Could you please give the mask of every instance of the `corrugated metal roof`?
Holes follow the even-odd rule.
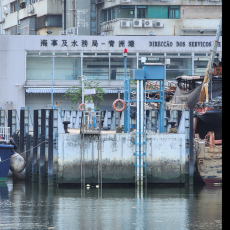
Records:
[[[38,88],[32,87],[34,88],[28,88],[26,89],[26,93],[51,93],[51,87],[47,88],[48,87],[44,88],[42,87]],[[124,93],[124,92],[123,88],[104,88],[102,89],[106,92],[104,93],[118,93],[119,90],[121,92],[119,93]],[[63,94],[69,89],[65,88],[53,88],[53,93],[61,93]]]

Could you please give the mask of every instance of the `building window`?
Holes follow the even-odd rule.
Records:
[[[120,6],[118,9],[118,18],[134,18],[135,16],[135,6]]]
[[[115,7],[113,7],[112,10],[112,19],[115,19],[116,18],[115,11]]]
[[[108,21],[111,20],[111,9],[112,8],[108,9]]]
[[[103,22],[107,21],[107,10],[102,10],[101,13],[101,21]]]
[[[117,58],[111,57],[110,62],[110,80],[123,80],[124,78],[124,59],[122,58]],[[132,79],[133,77],[133,73],[136,68],[137,64],[137,59],[135,58],[128,57],[127,60],[127,64],[126,75],[127,79]]]
[[[13,13],[17,11],[18,10],[18,6],[16,0],[14,3],[13,1],[10,5],[10,13]]]
[[[148,18],[168,18],[168,6],[148,6]]]
[[[62,27],[62,15],[43,15],[45,16],[37,17],[36,19],[35,26],[36,30],[37,30],[47,27]]]
[[[107,58],[96,58],[84,57],[83,60],[83,75],[87,76],[87,79],[92,80],[92,79],[107,80],[109,79],[109,59]]]
[[[178,6],[169,6],[169,18],[178,19],[180,18],[180,7]]]
[[[55,57],[54,60],[54,80],[77,80],[77,76],[81,76],[81,58],[73,57]],[[26,78],[28,80],[51,80],[52,66],[52,57],[27,57]]]
[[[175,80],[176,77],[184,75],[192,75],[192,58],[172,58],[168,57],[166,58],[170,58],[170,63],[169,67],[166,67],[166,79],[169,80]]]
[[[137,18],[146,18],[147,16],[147,6],[137,6]]]

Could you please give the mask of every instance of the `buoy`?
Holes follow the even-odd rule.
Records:
[[[120,99],[116,99],[113,103],[112,105],[113,109],[117,112],[121,112],[124,111],[125,107],[126,109],[126,104],[124,100]],[[117,102],[122,102],[123,107],[120,109],[117,108],[116,105]]]
[[[19,173],[23,171],[25,167],[25,161],[23,157],[14,151],[14,152],[11,156],[10,166],[10,170],[14,173]]]
[[[83,105],[85,109],[85,104],[83,103],[81,103],[78,108],[80,112],[82,110],[81,108]]]

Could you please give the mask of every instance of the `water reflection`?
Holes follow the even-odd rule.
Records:
[[[75,188],[49,187],[45,185],[18,183],[14,183],[8,179],[7,183],[0,183],[0,229],[222,229],[222,187],[205,187],[195,188],[154,186],[154,188],[108,188],[98,189],[94,188],[86,189]]]

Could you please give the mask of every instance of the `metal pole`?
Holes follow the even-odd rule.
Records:
[[[17,36],[19,33],[19,0],[17,0]]]
[[[130,80],[129,78],[128,91],[128,133],[130,133],[130,106],[131,108],[130,103]]]
[[[163,90],[163,97],[162,101],[163,99],[162,105],[163,109],[162,107],[163,115],[163,122],[164,120],[164,112],[165,108],[164,110],[165,98],[165,91],[164,93],[165,89],[164,91],[165,87],[165,78],[162,83],[163,85],[162,92]],[[164,122],[162,128],[162,133],[164,133]]]
[[[126,74],[127,58],[127,56],[124,56],[124,100],[127,106],[127,88]],[[127,133],[127,107],[126,107],[124,111],[124,133]]]
[[[52,74],[51,87],[51,109],[53,109],[53,82],[54,68],[54,57],[52,53]]]
[[[82,75],[82,103],[84,103],[84,75]]]
[[[120,127],[120,113],[118,111],[118,127]],[[118,91],[118,99],[120,99],[120,91]]]

